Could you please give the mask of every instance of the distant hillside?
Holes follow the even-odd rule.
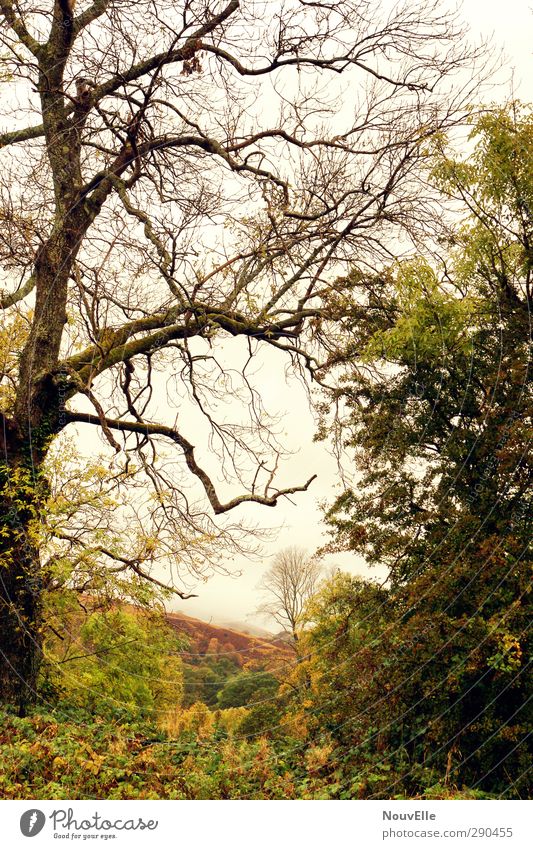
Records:
[[[188,635],[190,642],[189,650],[183,653],[183,661],[194,660],[195,656],[226,656],[240,666],[251,664],[268,667],[274,664],[294,661],[294,654],[284,641],[277,638],[260,637],[224,626],[207,623],[179,612],[169,612],[166,617],[170,625],[179,633]]]

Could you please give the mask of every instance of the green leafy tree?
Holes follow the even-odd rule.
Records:
[[[48,640],[45,644],[45,662],[42,672],[46,679],[46,690],[57,698],[60,706],[74,706],[99,716],[133,717],[142,716],[161,720],[166,713],[180,704],[183,691],[182,663],[179,654],[183,644],[165,622],[153,613],[149,614],[118,609],[103,612],[94,612],[78,621],[73,615],[69,621],[69,628],[61,640]]]
[[[270,700],[278,691],[279,683],[275,677],[267,672],[244,672],[228,681],[217,695],[217,706],[222,709],[249,705],[264,700]]]
[[[459,783],[493,792],[520,793],[527,754],[526,729],[530,717],[526,685],[530,649],[528,627],[531,573],[532,411],[531,349],[533,202],[533,120],[529,111],[515,103],[509,109],[490,112],[473,125],[474,152],[467,160],[453,157],[445,147],[438,152],[433,176],[442,190],[467,206],[468,217],[447,235],[442,262],[419,259],[399,264],[373,279],[354,271],[353,337],[360,350],[346,352],[344,383],[336,393],[346,412],[343,434],[356,463],[357,484],[344,492],[327,512],[334,547],[363,554],[368,563],[387,565],[395,614],[376,675],[387,698],[376,703],[375,717],[388,728],[387,745],[404,753],[408,766],[397,781],[379,792],[421,792],[434,766],[442,784]]]
[[[346,417],[343,423],[346,446],[353,448],[359,474],[357,488],[347,489],[327,515],[339,543],[361,552],[370,563],[386,563],[395,582],[428,569],[443,552],[462,551],[474,560],[477,547],[494,538],[507,557],[519,560],[530,531],[531,429],[530,313],[532,304],[531,201],[531,144],[533,125],[531,117],[500,112],[486,117],[475,126],[472,136],[481,139],[467,165],[442,157],[435,171],[443,188],[469,199],[473,214],[448,238],[452,249],[440,270],[422,259],[401,263],[372,280],[353,272],[354,298],[366,300],[367,309],[358,311],[351,325],[359,345],[359,357],[350,355],[338,395],[345,405]],[[495,148],[503,162],[493,158]]]
[[[259,738],[275,739],[281,737],[283,732],[281,723],[283,716],[282,706],[274,700],[270,700],[252,706],[239,724],[238,734],[253,741]]]
[[[228,657],[219,657],[215,655],[204,659],[199,663],[184,662],[183,666],[184,682],[184,691],[183,702],[184,706],[191,706],[194,702],[201,701],[210,707],[216,706],[218,693],[222,690],[228,680],[235,677],[239,669],[238,664]]]

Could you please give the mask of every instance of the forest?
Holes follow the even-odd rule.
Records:
[[[529,103],[487,95],[499,65],[488,45],[470,41],[460,16],[439,0],[410,0],[401,6],[369,0],[327,2],[220,0],[0,0],[0,799],[525,799],[531,792],[531,634],[533,207],[533,114]],[[271,402],[288,377],[304,386],[316,442],[331,453],[337,470],[336,496],[320,499],[322,542],[318,550],[278,546],[261,522],[318,491],[316,470],[291,462],[284,436],[293,427]],[[215,574],[231,579],[232,562],[264,558],[260,610],[273,632],[257,638],[187,619],[187,601]]]

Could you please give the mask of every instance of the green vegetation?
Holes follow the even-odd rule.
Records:
[[[279,684],[275,677],[267,672],[245,672],[229,680],[219,692],[217,696],[217,703],[220,708],[240,707],[258,701],[271,699],[276,694]]]
[[[189,660],[183,666],[184,690],[183,705],[188,706],[198,701],[202,702],[210,707],[217,706],[219,692],[223,689],[227,681],[238,673],[238,665],[229,657],[213,655],[207,657],[199,662],[193,663]]]
[[[63,631],[63,640],[50,639],[46,644],[46,661],[43,667],[42,691],[60,707],[74,707],[96,715],[120,718],[151,717],[167,710],[180,701],[183,688],[183,667],[179,655],[184,643],[165,624],[160,615],[142,615],[113,608],[103,612],[89,612],[78,627],[75,617],[69,617]]]

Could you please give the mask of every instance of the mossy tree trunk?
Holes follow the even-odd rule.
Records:
[[[0,467],[0,700],[18,709],[20,715],[24,715],[29,705],[36,701],[38,677],[42,654],[42,596],[43,582],[40,563],[37,533],[40,511],[45,499],[39,465],[32,464],[30,456],[12,455]]]

